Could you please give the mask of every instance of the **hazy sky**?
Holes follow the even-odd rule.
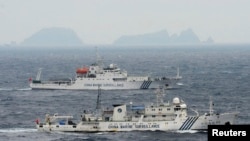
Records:
[[[132,35],[155,32],[162,30],[167,30],[171,36],[174,32],[178,34],[183,30],[190,28],[199,36],[201,40],[205,40],[210,36],[218,43],[250,43],[250,0],[0,0],[0,44],[10,43],[12,41],[19,43],[41,29],[51,27],[64,27],[73,29],[78,35],[84,43],[93,44],[110,44],[122,35]]]

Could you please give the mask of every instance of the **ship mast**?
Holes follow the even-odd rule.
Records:
[[[101,108],[101,98],[100,100],[101,92],[100,85],[98,85],[98,93],[96,105],[96,110],[100,110]]]
[[[180,77],[179,68],[178,66],[177,70],[177,74],[176,78],[179,79],[183,78],[182,77],[181,75]]]
[[[97,65],[102,67],[102,61],[97,49],[97,46],[96,49],[96,63]]]
[[[164,90],[163,88],[158,88],[156,91],[157,102],[156,100],[157,104],[158,107],[160,105],[163,104]]]
[[[39,81],[41,76],[42,68],[39,68],[36,78],[36,80],[38,80]]]
[[[210,105],[209,110],[210,115],[212,115],[214,111],[213,108],[214,105],[212,99],[210,95],[210,102],[209,100]]]

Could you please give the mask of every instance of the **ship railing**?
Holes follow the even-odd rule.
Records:
[[[42,81],[39,83],[32,83],[35,84],[44,84],[42,85],[50,84],[54,84],[63,85],[64,84],[69,85],[75,83],[72,81]]]
[[[83,125],[99,125],[99,122],[93,122],[92,122],[85,121],[80,123]]]

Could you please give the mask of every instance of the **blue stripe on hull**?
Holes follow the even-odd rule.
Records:
[[[148,89],[150,85],[152,82],[153,81],[143,81],[142,85],[141,85],[140,89]]]
[[[179,130],[187,130],[191,129],[192,125],[195,123],[198,118],[199,117],[189,117],[183,124],[180,128]]]

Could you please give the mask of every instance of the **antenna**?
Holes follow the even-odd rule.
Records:
[[[209,101],[210,105],[209,110],[210,115],[212,115],[214,111],[213,108],[214,104],[213,103],[211,95],[210,97],[210,103]]]
[[[97,65],[102,65],[101,62],[102,64],[101,58],[98,52],[98,48],[96,46],[96,61]]]
[[[177,74],[176,78],[179,79],[183,78],[182,77],[181,75],[180,77],[179,68],[178,66],[177,70]]]
[[[100,84],[98,84],[98,94],[97,98],[96,109],[101,109],[101,98],[100,100],[101,93]]]
[[[40,80],[41,72],[42,72],[42,68],[39,68],[36,78],[36,80]]]
[[[97,47],[95,47],[96,55],[96,63],[98,63],[99,57]]]
[[[157,89],[156,92],[157,102],[157,106],[159,106],[159,104],[163,104],[164,91],[165,90],[161,87]]]

